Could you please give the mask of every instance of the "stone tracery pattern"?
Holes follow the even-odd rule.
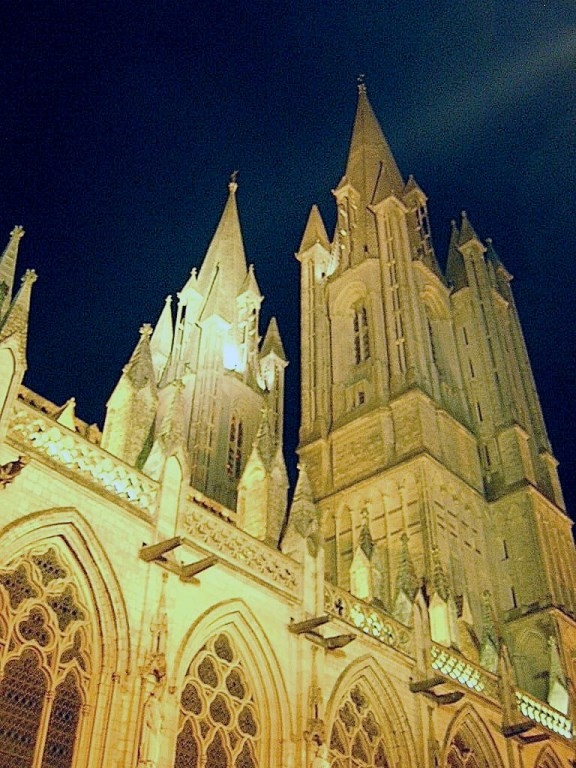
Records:
[[[489,768],[486,760],[474,750],[462,734],[457,734],[450,747],[447,757],[447,764],[448,768]]]
[[[258,768],[257,754],[260,737],[260,722],[254,695],[243,665],[231,639],[227,634],[221,633],[207,643],[193,660],[188,670],[180,698],[180,715],[174,768],[198,768],[205,765],[215,768]]]
[[[372,709],[368,699],[359,686],[354,686],[339,708],[330,736],[330,764],[332,768],[388,768],[383,737],[383,730]]]
[[[89,639],[90,623],[88,610],[80,603],[75,585],[54,547],[31,552],[8,568],[0,571],[0,721],[0,764],[5,768],[31,768],[35,754],[39,754],[42,768],[71,768],[82,708],[85,700],[91,671]]]

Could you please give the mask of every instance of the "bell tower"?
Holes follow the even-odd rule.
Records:
[[[309,475],[313,497],[322,517],[327,578],[358,597],[374,601],[402,621],[409,621],[417,585],[424,585],[433,641],[470,653],[478,664],[488,615],[495,611],[513,655],[541,655],[528,666],[543,680],[559,635],[550,616],[549,605],[563,606],[569,616],[574,613],[574,570],[575,558],[557,476],[506,271],[491,245],[480,242],[465,214],[459,227],[454,224],[445,277],[437,262],[429,226],[426,195],[412,176],[404,182],[361,82],[344,176],[333,192],[337,209],[336,229],[330,240],[317,207],[311,209],[297,257],[301,264],[302,410],[299,453]],[[543,651],[523,651],[518,636],[528,613],[539,610],[548,629],[540,631]],[[554,530],[561,557],[560,577],[550,565],[554,561],[546,531]],[[534,569],[512,569],[521,563],[534,562]]]

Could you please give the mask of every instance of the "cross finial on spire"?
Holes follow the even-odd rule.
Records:
[[[230,180],[228,186],[230,192],[232,193],[236,192],[238,186],[237,182],[238,170],[234,170],[230,175]]]
[[[357,78],[358,90],[361,93],[366,93],[366,89],[365,76],[362,72],[361,74],[359,74]]]

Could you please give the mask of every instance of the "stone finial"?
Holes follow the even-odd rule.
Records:
[[[365,74],[362,73],[358,75],[357,79],[358,91],[361,93],[366,93],[366,91]]]
[[[18,225],[14,227],[10,233],[10,237],[16,240],[20,240],[24,235],[25,231],[22,226]]]
[[[36,271],[33,269],[27,269],[21,279],[22,284],[30,283],[31,284],[35,283],[38,277]]]
[[[151,324],[149,323],[145,323],[140,327],[139,332],[142,337],[149,338],[152,334],[153,330]]]
[[[238,187],[237,179],[239,170],[234,170],[230,175],[230,180],[228,186],[228,188],[231,193],[235,193]]]

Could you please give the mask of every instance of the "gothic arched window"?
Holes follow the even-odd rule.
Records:
[[[368,315],[366,307],[363,303],[358,303],[353,309],[354,356],[355,363],[358,364],[367,360],[370,356],[370,343],[369,332]]]
[[[454,739],[450,747],[447,757],[447,764],[449,768],[487,768],[487,762],[481,759],[465,738],[459,733]]]
[[[242,458],[243,434],[243,423],[235,412],[231,418],[230,424],[228,446],[227,473],[232,479],[236,480],[240,479]]]
[[[367,698],[359,687],[354,686],[339,708],[330,736],[330,758],[332,768],[388,768],[384,745],[382,729],[370,706]]]
[[[180,698],[180,711],[174,768],[256,768],[260,729],[258,711],[253,692],[242,662],[229,636],[222,633],[209,641],[193,660],[187,672]]]
[[[86,700],[90,671],[89,633],[90,629],[89,613],[79,601],[75,585],[53,546],[20,558],[14,566],[0,571],[0,764],[16,768],[30,768],[33,764],[48,768],[68,768],[72,766],[83,704]]]

